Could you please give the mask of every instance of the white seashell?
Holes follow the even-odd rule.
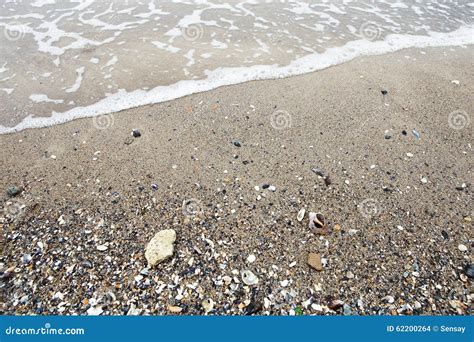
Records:
[[[213,300],[209,298],[205,299],[201,302],[203,308],[206,314],[213,310],[214,304]]]
[[[305,208],[301,208],[298,213],[297,215],[297,219],[300,223],[302,221],[305,215]]]
[[[258,284],[258,279],[252,272],[248,270],[245,270],[241,272],[242,281],[247,285],[253,285]]]
[[[247,260],[249,263],[253,263],[256,259],[255,255],[252,254],[248,256]]]

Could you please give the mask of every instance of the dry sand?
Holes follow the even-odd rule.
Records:
[[[82,119],[58,126],[0,136],[3,193],[1,277],[2,314],[203,314],[202,300],[211,298],[215,304],[209,314],[469,314],[472,300],[472,125],[460,119],[471,119],[474,88],[473,47],[449,49],[406,50],[387,55],[367,57],[315,73],[280,80],[251,82],[185,97],[171,102],[138,108],[95,119]],[[145,247],[156,232],[170,227],[178,233],[173,257],[151,269],[146,269]],[[308,212],[322,212],[331,232],[323,236],[313,234],[308,227]],[[309,252],[320,253],[324,267],[320,273],[306,265]],[[245,286],[239,273],[249,269],[260,279],[257,285]],[[12,186],[23,187],[23,193],[10,198],[5,191]],[[311,168],[320,168],[332,181],[328,186]],[[307,208],[303,223],[296,220],[299,209]],[[134,138],[129,134],[134,127],[140,130],[141,137]],[[277,190],[262,189],[263,184],[273,185]],[[255,262],[247,261],[250,254],[255,256]]]

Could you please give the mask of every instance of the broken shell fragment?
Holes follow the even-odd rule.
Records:
[[[205,299],[204,299],[201,304],[202,304],[202,308],[204,309],[205,313],[208,313],[213,310],[214,304],[213,300],[209,298]]]
[[[241,272],[242,281],[247,285],[253,285],[258,284],[258,279],[252,272],[248,270],[245,270]]]
[[[309,227],[314,234],[326,234],[327,232],[327,226],[325,222],[325,219],[323,215],[319,213],[315,213],[311,212],[309,215]]]
[[[297,216],[297,221],[301,222],[303,220],[305,213],[305,208],[301,208],[298,213]]]

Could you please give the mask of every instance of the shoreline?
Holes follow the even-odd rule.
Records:
[[[51,116],[45,117],[26,117],[14,127],[0,126],[0,134],[16,133],[29,128],[40,128],[52,126],[83,118],[112,114],[146,105],[152,105],[175,100],[187,96],[203,92],[211,91],[220,87],[229,86],[254,81],[272,80],[303,75],[309,73],[316,72],[351,61],[357,58],[382,55],[408,49],[417,49],[435,47],[462,47],[474,45],[474,38],[472,25],[466,25],[452,32],[442,33],[432,32],[427,36],[391,34],[382,41],[373,41],[365,39],[351,41],[340,47],[329,48],[322,54],[316,53],[297,58],[288,65],[276,67],[275,65],[256,65],[249,67],[222,67],[212,70],[206,70],[207,78],[195,80],[182,80],[166,86],[157,86],[148,91],[137,89],[129,92],[123,89],[102,99],[95,103],[85,106],[78,106],[64,112],[57,112],[53,111]]]
[[[18,186],[24,191],[11,198],[2,191],[2,236],[5,246],[1,261],[3,314],[204,314],[203,300],[211,298],[215,304],[209,314],[252,314],[291,315],[302,310],[303,314],[432,314],[472,314],[468,270],[472,265],[472,210],[469,204],[472,196],[472,116],[474,86],[472,71],[473,45],[465,48],[433,48],[404,50],[384,55],[362,57],[317,72],[275,80],[252,81],[187,96],[167,102],[130,109],[102,117],[78,119],[59,125],[0,135],[2,170],[1,189]],[[158,230],[173,228],[177,235],[173,257],[152,268],[146,268],[145,247]],[[330,229],[327,235],[314,235],[308,227],[308,212],[322,212]],[[307,265],[308,253],[319,253],[324,270],[318,272]],[[251,270],[259,279],[258,285],[244,286],[240,271]],[[313,171],[315,167],[331,177],[330,185]],[[302,223],[296,217],[301,208],[307,209]],[[130,130],[138,129],[142,136],[133,138]]]

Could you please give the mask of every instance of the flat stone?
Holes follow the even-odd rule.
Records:
[[[320,254],[313,253],[309,253],[308,255],[308,259],[307,261],[308,265],[318,271],[322,271],[323,270],[323,266],[321,261],[321,257]]]
[[[23,189],[21,187],[11,186],[13,187],[9,187],[6,192],[9,197],[13,197],[19,195],[22,191]]]
[[[146,259],[148,262],[148,267],[153,267],[155,266],[164,260],[172,256],[174,251],[174,243],[176,239],[176,232],[172,229],[167,229],[159,232],[151,239],[146,248],[145,255]]]

